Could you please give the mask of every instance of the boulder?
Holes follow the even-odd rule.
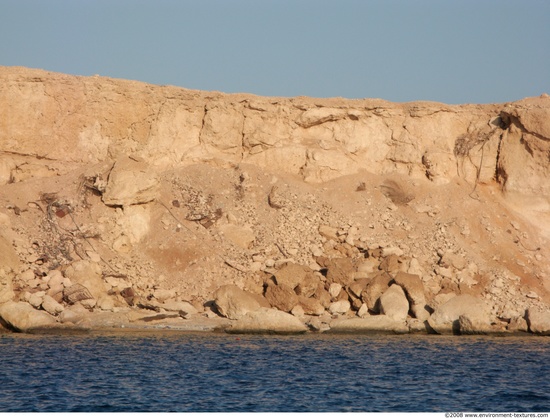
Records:
[[[354,280],[355,274],[355,267],[352,259],[348,258],[334,258],[332,259],[328,259],[325,264],[327,269],[327,273],[326,278],[329,283],[338,283],[344,286],[352,284]]]
[[[529,327],[524,317],[518,316],[510,319],[510,322],[507,327],[508,331],[513,332],[527,332],[529,331]]]
[[[542,310],[534,308],[529,308],[526,313],[526,320],[529,327],[530,332],[541,335],[550,335],[550,310]]]
[[[389,284],[392,279],[387,273],[383,272],[378,275],[368,282],[365,288],[361,294],[361,298],[370,310],[374,312],[379,312],[378,300],[383,293],[389,288]]]
[[[27,303],[25,302],[13,302],[11,301],[0,305],[0,317],[7,326],[19,332],[29,332],[40,329],[55,327],[56,323],[56,319],[46,312],[37,310]]]
[[[303,308],[300,304],[298,304],[292,309],[290,313],[294,316],[299,318],[303,319],[305,315],[305,312]]]
[[[134,158],[124,157],[116,161],[110,173],[106,187],[102,197],[104,204],[112,206],[126,206],[146,203],[155,199],[158,195],[159,181],[155,173],[146,162]]]
[[[356,279],[352,284],[348,286],[348,293],[353,296],[357,298],[361,298],[361,295],[363,291],[366,287],[369,282],[370,282],[370,278],[365,278],[361,279]]]
[[[395,275],[400,269],[399,258],[396,254],[392,254],[387,256],[381,261],[379,268],[383,271],[387,272],[388,274]]]
[[[364,302],[360,307],[357,312],[357,316],[361,318],[362,318],[366,317],[370,315],[368,309],[367,305]]]
[[[56,302],[61,303],[63,299],[64,284],[63,283],[65,279],[61,273],[57,270],[52,270],[54,271],[49,272],[45,279],[47,280],[47,284],[49,288],[47,291],[47,295],[51,296]]]
[[[270,284],[267,288],[264,296],[271,306],[285,312],[290,312],[298,303],[298,297],[292,288],[284,284],[280,285],[276,285]]]
[[[255,293],[250,293],[256,300],[260,305],[261,307],[270,308],[272,307],[265,297],[263,295]]]
[[[293,263],[288,263],[274,274],[275,280],[278,285],[285,285],[292,289],[294,289],[300,284],[304,281],[309,274],[313,274],[312,270],[308,267],[301,265]],[[315,285],[313,292],[315,291],[316,287]]]
[[[397,333],[401,334],[410,331],[404,321],[397,321],[388,317],[385,315],[376,315],[362,318],[357,317],[340,319],[333,320],[330,324],[331,332],[340,333]]]
[[[225,331],[229,333],[256,333],[279,334],[298,334],[307,332],[307,327],[296,317],[288,313],[273,309],[263,308],[259,308],[258,310],[245,314],[230,327]]]
[[[397,272],[394,279],[395,283],[403,288],[410,303],[410,309],[413,315],[418,319],[422,321],[427,319],[429,315],[425,308],[426,302],[424,287],[421,279],[418,275],[401,272]]]
[[[477,315],[464,314],[459,316],[459,330],[460,334],[465,335],[483,335],[491,333],[493,331],[490,322],[485,318],[481,317]]]
[[[327,291],[322,283],[319,283],[319,284],[315,293],[314,297],[320,302],[323,307],[328,308],[332,300],[331,301],[331,296],[329,292]]]
[[[380,307],[380,313],[385,315],[388,317],[397,321],[404,321],[407,319],[409,308],[409,303],[403,289],[398,284],[392,284],[380,297],[379,301]]]
[[[41,305],[43,309],[51,315],[55,316],[64,311],[64,307],[53,298],[47,294],[43,296],[43,300]]]
[[[63,289],[63,284],[65,279],[61,271],[57,270],[51,270],[44,279],[47,283],[50,289]]]
[[[328,308],[329,312],[333,314],[344,314],[350,310],[351,309],[351,305],[349,301],[346,299],[342,299],[344,300],[339,300],[330,304]]]
[[[299,305],[304,309],[304,314],[309,315],[313,315],[317,316],[322,315],[325,311],[324,306],[317,299],[300,296],[299,299]]]
[[[300,296],[308,297],[312,297],[315,295],[318,285],[322,283],[321,277],[319,273],[314,273],[313,271],[309,271],[295,289],[296,293]]]
[[[44,291],[37,291],[39,292],[32,293],[28,299],[28,303],[36,309],[39,309],[43,302],[45,294],[46,295]]]
[[[428,331],[427,330],[425,322],[427,321],[422,321],[416,318],[408,318],[406,322],[410,333],[425,333]]]
[[[337,300],[340,294],[343,287],[340,283],[331,283],[329,287],[328,291],[332,299],[336,299]]]
[[[428,320],[428,324],[433,331],[440,334],[451,333],[460,334],[460,326],[459,319],[461,315],[467,315],[470,321],[475,322],[479,327],[482,323],[490,326],[490,312],[488,307],[484,300],[467,294],[463,294],[454,297],[442,305],[438,307]]]
[[[237,319],[249,312],[255,311],[260,308],[260,304],[250,293],[245,291],[234,285],[223,285],[214,294],[214,303],[218,312],[223,316],[232,319]]]

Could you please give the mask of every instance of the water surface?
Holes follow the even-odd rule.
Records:
[[[316,335],[294,336],[231,336],[223,334],[194,334],[160,332],[78,335],[32,335],[0,334],[0,411],[54,412],[99,411],[227,412],[232,411],[353,411],[357,412],[520,411],[550,411],[550,338],[536,337],[399,336],[346,336]]]

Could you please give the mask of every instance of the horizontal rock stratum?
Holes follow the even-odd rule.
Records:
[[[550,300],[549,240],[550,236],[550,98],[545,94],[511,103],[452,105],[430,102],[393,103],[378,99],[346,99],[284,98],[199,91],[103,77],[80,77],[18,67],[0,67],[0,298],[5,326],[20,330],[43,328],[45,315],[50,315],[55,327],[97,324],[149,326],[165,324],[176,327],[209,319],[208,330],[219,327],[245,331],[247,321],[223,320],[224,308],[216,309],[216,290],[230,285],[247,292],[249,316],[258,332],[262,312],[270,312],[270,331],[287,328],[272,323],[290,314],[315,331],[328,331],[332,320],[338,329],[380,330],[387,315],[393,321],[389,330],[434,331],[444,328],[453,332],[478,333],[531,330],[526,311],[547,313]],[[446,322],[437,322],[452,299],[468,294],[487,307],[483,314],[468,311]],[[18,310],[27,312],[27,305],[44,315],[34,328],[27,314],[24,327],[13,326]],[[539,320],[531,331],[545,335],[550,327]],[[286,315],[272,314],[277,308]]]

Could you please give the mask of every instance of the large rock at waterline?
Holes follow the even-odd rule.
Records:
[[[395,283],[403,288],[410,303],[410,309],[413,315],[418,319],[422,321],[427,319],[429,315],[425,308],[426,302],[424,287],[421,279],[418,275],[401,272],[397,272],[394,279]]]
[[[257,333],[280,334],[297,334],[306,332],[307,328],[298,318],[290,314],[278,310],[266,308],[261,308],[257,310],[246,314],[238,320],[230,327],[225,331],[229,333]]]
[[[405,321],[408,315],[409,307],[409,303],[404,291],[399,285],[393,284],[381,295],[379,303],[380,303],[380,312],[388,317],[397,321]]]
[[[491,324],[486,318],[475,315],[465,314],[460,316],[458,320],[459,324],[459,330],[460,334],[467,335],[481,335],[488,334],[492,332]]]
[[[214,304],[217,310],[221,315],[230,319],[237,319],[248,313],[260,309],[260,303],[250,293],[245,291],[234,285],[223,285],[214,294]]]
[[[404,321],[397,321],[385,315],[377,315],[361,318],[356,317],[347,319],[339,319],[335,320],[330,323],[330,332],[351,333],[406,333],[410,330]]]
[[[55,327],[57,323],[55,318],[46,312],[37,310],[27,303],[25,302],[8,302],[0,305],[0,317],[9,327],[21,332],[29,332],[36,329],[48,328]]]
[[[527,323],[531,332],[536,334],[543,335],[550,335],[550,310],[543,311],[535,308],[529,308],[526,313],[526,317]]]
[[[469,320],[477,324],[477,328],[485,324],[488,328],[491,324],[490,317],[490,312],[488,307],[484,300],[467,294],[463,294],[454,297],[436,309],[428,320],[428,324],[433,331],[440,334],[451,333],[460,333],[460,326],[459,319],[461,315],[467,315]]]

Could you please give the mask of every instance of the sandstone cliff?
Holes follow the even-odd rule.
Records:
[[[420,277],[427,308],[432,311],[453,295],[471,294],[488,302],[494,324],[505,327],[522,319],[529,308],[546,311],[550,298],[547,239],[550,235],[550,98],[545,95],[505,104],[452,106],[428,102],[398,104],[376,99],[267,98],[244,94],[231,95],[98,77],[79,77],[22,68],[0,67],[0,244],[2,248],[0,302],[24,301],[44,310],[44,296],[51,296],[60,307],[48,305],[54,317],[83,302],[87,310],[117,312],[132,306],[166,312],[209,311],[214,293],[221,285],[233,284],[261,297],[272,295],[268,306],[276,306],[280,284],[271,278],[287,265],[307,266],[311,290],[301,281],[289,287],[301,309],[313,307],[299,297],[320,301],[333,283],[342,286],[341,293],[334,290],[323,309],[334,314],[352,316],[361,311],[376,314],[378,306],[368,306],[371,294],[362,295],[380,271],[387,273],[396,301],[404,284],[394,284],[397,271]],[[350,308],[334,313],[328,305],[347,299]],[[345,272],[336,280],[335,271]]]

